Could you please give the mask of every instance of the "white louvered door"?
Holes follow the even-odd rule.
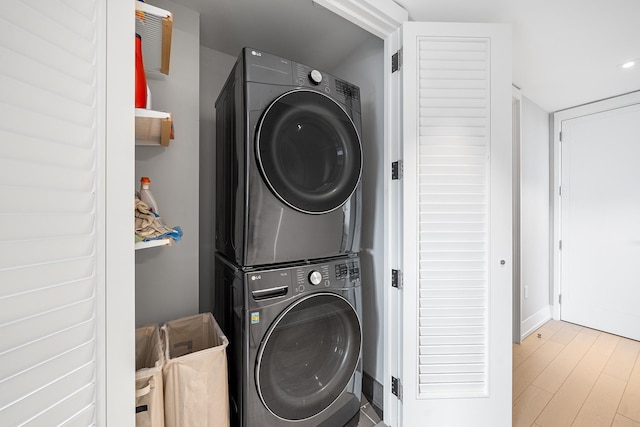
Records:
[[[99,1],[94,0],[41,1],[25,0],[0,2],[0,195],[0,426],[22,426],[92,425],[96,423],[97,369],[97,302],[99,266],[97,240],[99,123],[98,32]]]
[[[402,28],[403,54],[402,74],[403,106],[403,260],[401,381],[403,385],[401,417],[403,426],[508,426],[511,422],[511,89],[510,32],[509,26],[482,24],[405,23]]]

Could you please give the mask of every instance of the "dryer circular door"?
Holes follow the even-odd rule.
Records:
[[[301,212],[315,214],[327,213],[342,206],[354,192],[359,182],[362,168],[362,150],[359,136],[353,121],[344,109],[336,101],[321,93],[308,90],[295,90],[282,95],[270,104],[260,120],[256,137],[256,155],[263,178],[274,194],[287,205]]]
[[[321,412],[332,404],[346,388],[358,365],[361,347],[361,328],[357,314],[352,305],[340,295],[328,293],[317,293],[301,299],[291,305],[276,319],[267,332],[258,353],[256,367],[256,386],[261,400],[271,413],[284,420],[301,420],[309,418]]]

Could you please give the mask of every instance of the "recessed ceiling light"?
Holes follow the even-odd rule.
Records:
[[[625,69],[633,68],[636,64],[636,62],[634,61],[630,61],[625,63],[620,66]]]

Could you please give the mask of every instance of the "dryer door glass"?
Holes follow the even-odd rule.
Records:
[[[356,369],[360,357],[361,331],[357,314],[351,304],[337,294],[319,293],[312,295],[293,304],[281,314],[268,331],[257,358],[256,375],[258,392],[263,403],[277,417],[288,420],[301,420],[309,418],[319,413],[331,405],[346,388]]]
[[[353,121],[340,105],[324,94],[307,90],[296,90],[285,94],[276,99],[268,108],[261,119],[256,137],[256,154],[263,177],[273,192],[285,203],[297,210],[308,213],[325,213],[341,207],[355,190],[360,179],[362,164],[362,152],[359,136]]]

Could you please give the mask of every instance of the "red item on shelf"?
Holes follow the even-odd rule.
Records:
[[[144,68],[142,54],[142,43],[140,34],[136,34],[135,57],[135,108],[146,108],[147,104],[147,87],[145,70]]]

